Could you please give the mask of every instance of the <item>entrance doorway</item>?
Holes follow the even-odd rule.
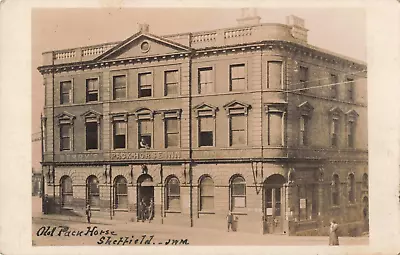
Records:
[[[283,229],[284,209],[283,203],[285,196],[283,186],[285,179],[282,175],[278,174],[274,174],[269,177],[265,180],[263,188],[264,192],[264,206],[263,210],[264,218],[264,233],[277,234],[283,233]]]
[[[148,220],[150,216],[152,220],[154,214],[154,201],[154,185],[153,180],[151,176],[147,174],[143,174],[138,178],[137,185],[137,210],[138,220]]]

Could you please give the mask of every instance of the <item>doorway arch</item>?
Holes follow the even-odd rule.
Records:
[[[149,210],[149,209],[154,211],[154,185],[153,178],[148,174],[143,174],[138,177],[137,184],[137,210],[138,220],[145,220],[146,218],[145,212]],[[150,204],[152,208],[149,208]]]
[[[264,233],[274,233],[279,234],[283,232],[284,206],[284,200],[285,196],[283,186],[284,183],[286,183],[286,179],[280,174],[274,174],[265,179],[263,186],[263,202],[264,206],[263,210],[264,220]]]

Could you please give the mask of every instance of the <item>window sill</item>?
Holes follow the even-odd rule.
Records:
[[[129,212],[129,210],[127,209],[114,209],[115,212]]]
[[[354,202],[350,202],[352,203],[347,204],[347,207],[357,207],[357,204]]]
[[[98,152],[102,150],[99,149],[86,149],[85,152]]]
[[[215,212],[211,211],[200,211],[197,213],[202,214],[215,214]]]
[[[182,212],[180,211],[166,210],[165,213],[174,213],[178,214]]]
[[[100,211],[100,208],[92,208],[89,210],[94,211]]]
[[[71,211],[74,209],[70,207],[62,207],[62,210]]]
[[[333,205],[335,206],[331,206],[331,209],[340,209],[340,206],[338,205]]]
[[[232,211],[232,214],[235,215],[247,215],[247,213],[246,212]]]

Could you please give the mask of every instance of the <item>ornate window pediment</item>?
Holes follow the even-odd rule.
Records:
[[[354,121],[352,122],[356,121],[357,117],[358,119],[359,114],[353,109],[345,113],[348,120],[349,121]]]
[[[243,114],[247,116],[248,112],[248,111],[251,107],[250,105],[236,100],[234,100],[228,103],[223,106],[225,108],[227,115],[238,114]]]
[[[334,107],[329,110],[329,114],[334,117],[338,117],[344,112],[338,107]]]
[[[81,116],[85,118],[85,122],[90,122],[94,121],[99,123],[102,116],[102,114],[96,111],[90,109],[90,110],[87,111],[81,115]]]
[[[121,121],[125,121],[125,123],[128,119],[128,113],[126,112],[117,112],[113,113],[110,113],[110,118],[111,122]]]
[[[281,102],[279,103],[270,103],[264,104],[264,109],[267,114],[270,113],[285,113],[287,110],[287,103]]]
[[[135,114],[136,120],[147,119],[153,120],[154,118],[154,111],[151,110],[147,108],[142,107],[137,109],[133,112],[134,116]]]
[[[73,122],[76,117],[76,116],[72,114],[65,111],[55,117],[58,119],[58,123],[59,125],[66,124],[73,124]]]
[[[175,118],[180,119],[181,117],[181,115],[182,109],[167,109],[163,110],[159,110],[158,112],[160,112],[162,117],[162,119],[171,118]]]
[[[314,109],[314,107],[307,101],[304,102],[297,106],[301,113],[301,115],[311,115]]]
[[[201,103],[193,108],[194,112],[195,110],[196,118],[203,116],[210,116],[215,117],[216,115],[216,111],[218,111],[218,107],[213,106],[209,104],[203,103]]]

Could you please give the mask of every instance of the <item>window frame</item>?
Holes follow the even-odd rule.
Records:
[[[248,114],[250,107],[250,105],[235,100],[223,106],[225,108],[228,118],[228,146],[231,147],[239,147],[248,146]],[[244,140],[245,138],[244,144],[233,145],[232,142],[232,135],[234,130],[232,128],[232,117],[237,117],[240,116],[244,118],[244,130],[242,130],[244,133]]]
[[[59,151],[62,152],[74,151],[74,122],[75,116],[69,113],[65,112],[64,112],[60,114],[55,117],[59,120],[57,122],[59,129],[59,134],[58,138],[59,142]],[[68,125],[70,129],[69,131],[70,135],[70,139],[69,148],[68,150],[63,150],[62,147],[62,136],[61,131],[62,133],[62,127]]]
[[[234,175],[233,177],[232,175],[230,182],[229,181],[230,193],[230,209],[232,212],[244,210],[247,208],[247,186],[245,178],[241,175]],[[234,185],[244,185],[244,194],[238,195],[233,193],[234,187]],[[244,206],[242,207],[238,207],[234,206],[234,202],[233,202],[237,197],[240,198],[244,198]],[[233,184],[236,179],[243,179],[237,183]]]
[[[174,175],[171,175],[167,177],[165,184],[165,211],[168,212],[175,212],[179,213],[182,211],[181,198],[181,187],[179,179]],[[179,188],[179,194],[172,194],[171,196],[170,187],[170,182],[172,182],[172,180],[176,180]],[[179,208],[171,208],[171,199],[169,198],[178,198],[179,204]]]
[[[143,72],[139,72],[137,76],[138,78],[138,98],[152,98],[154,95],[154,78],[153,71],[145,71]],[[151,92],[150,96],[141,96],[142,87],[143,87],[141,83],[141,77],[145,75],[149,75],[150,76],[151,84],[149,85],[147,84],[143,86],[148,87],[150,87]]]
[[[284,82],[285,74],[285,68],[284,63],[286,63],[282,60],[278,60],[270,59],[272,60],[267,60],[266,67],[266,84],[267,84],[266,88],[268,89],[275,90],[273,89],[280,90],[284,89],[285,80]],[[269,66],[270,63],[279,63],[281,64],[280,81],[280,86],[276,88],[273,88],[269,85],[271,84],[270,80],[269,71],[270,73]]]
[[[122,72],[124,73],[119,73],[113,74],[111,75],[112,93],[112,101],[116,101],[129,99],[128,98],[128,73],[126,72]],[[115,77],[120,77],[124,76],[125,78],[125,86],[118,89],[125,89],[125,97],[121,98],[116,98],[116,88],[114,82],[115,84]]]
[[[235,64],[230,64],[229,67],[229,92],[240,92],[247,91],[247,72],[248,74],[247,68],[247,64],[245,63],[237,63]],[[238,67],[243,67],[244,73],[243,77],[235,78],[232,77],[234,67],[235,68],[240,68]],[[243,89],[234,90],[232,86],[232,84],[234,80],[243,80],[244,86],[243,84]]]
[[[164,136],[164,148],[181,148],[181,109],[170,109],[172,110],[167,110],[161,111],[162,118],[163,122],[163,127],[164,133],[163,138]],[[167,126],[167,121],[171,119],[176,119],[177,123],[177,132],[175,133],[168,133]],[[178,138],[178,145],[176,146],[168,146],[168,134],[177,134]]]
[[[59,105],[69,105],[74,103],[74,80],[73,78],[71,79],[64,79],[59,81],[59,97],[60,95]],[[71,86],[71,87],[68,94],[69,94],[69,100],[68,102],[64,102],[63,99],[63,94],[66,94],[64,93],[63,92],[63,88],[62,84],[69,82]]]
[[[154,112],[147,108],[138,108],[134,113],[136,119],[137,135],[136,133],[137,141],[137,148],[142,150],[145,149],[154,149]],[[140,130],[142,121],[150,121],[151,123],[151,144],[150,148],[142,148],[140,144],[141,139],[141,132]]]
[[[340,198],[340,187],[341,183],[340,182],[340,178],[338,174],[336,173],[335,172],[332,176],[331,191],[331,206],[335,207],[339,207],[341,203]]]
[[[302,64],[300,65],[299,66],[299,72],[298,79],[300,84],[302,88],[306,88],[309,87],[310,77],[310,73],[309,66],[307,66]],[[302,79],[302,70],[305,70],[305,80]],[[304,92],[303,90],[302,92]]]
[[[331,86],[330,87],[330,96],[328,96],[332,99],[334,99],[338,100],[339,98],[340,92],[339,88],[339,84]],[[339,80],[339,76],[337,74],[331,73],[330,74],[329,83],[332,84],[341,82]],[[333,78],[334,76],[335,78],[335,79]]]
[[[100,77],[98,76],[96,77],[90,77],[85,79],[85,89],[86,87],[85,102],[87,103],[100,102]],[[90,93],[88,86],[88,81],[90,81],[91,80],[97,80],[97,90],[95,90],[97,93],[97,100],[88,100],[88,96]]]
[[[356,185],[355,178],[355,174],[353,173],[349,173],[348,178],[348,182],[347,199],[349,204],[355,204],[356,202],[356,190],[355,183]]]
[[[91,205],[91,209],[99,209],[100,207],[101,198],[100,193],[100,185],[99,179],[98,177],[94,175],[91,175],[87,177],[86,182],[86,203]],[[94,184],[97,186],[98,192],[99,193],[92,193],[91,187],[92,183],[91,180],[96,181]],[[94,197],[98,197],[99,207],[92,206],[92,198]]]
[[[203,103],[195,107],[194,106],[195,116],[197,120],[197,147],[200,148],[208,148],[215,147],[216,145],[216,113],[218,110],[218,108],[204,103]],[[200,125],[202,117],[203,118],[212,118],[213,120],[213,131],[212,129],[213,135],[213,145],[211,146],[200,146],[200,141],[201,135],[200,137],[201,129]]]
[[[175,96],[179,96],[180,94],[180,81],[181,79],[180,74],[180,70],[178,69],[169,69],[164,71],[164,96],[166,97]],[[177,78],[177,79],[175,83],[168,82],[167,78],[167,74],[170,73],[174,73],[175,71]],[[168,94],[168,85],[172,85],[170,84],[175,84],[177,91],[175,94]]]
[[[352,77],[347,77],[346,80],[347,89],[346,90],[346,100],[347,100],[352,103],[356,102],[355,101],[355,79]]]
[[[128,149],[128,118],[127,113],[113,113],[111,114],[112,130],[112,150],[124,150]],[[125,147],[123,148],[116,148],[115,145],[115,124],[117,123],[124,123],[125,129]]]
[[[60,205],[61,203],[61,208],[66,209],[71,207],[74,203],[73,204],[74,199],[73,192],[73,181],[71,177],[67,175],[65,175],[60,178],[60,199],[61,197]],[[67,179],[70,180],[71,184],[71,191],[65,191],[65,182]],[[72,201],[70,205],[68,202],[66,206],[65,199],[66,201],[65,196],[70,196],[72,197]]]
[[[267,146],[277,146],[282,147],[286,145],[287,137],[286,127],[287,123],[287,104],[285,103],[270,103],[264,105],[266,114],[266,122],[267,120],[266,129],[267,134],[266,137],[266,142]],[[281,136],[282,138],[281,145],[272,145],[271,142],[271,116],[274,115],[280,115],[281,121],[282,122],[281,127]]]
[[[198,190],[199,198],[198,205],[199,205],[198,209],[199,213],[205,213],[214,212],[215,208],[215,185],[214,181],[211,176],[207,175],[204,175],[199,178],[199,183]],[[207,187],[211,187],[212,189],[212,195],[205,195],[203,194],[204,186],[203,184],[206,179],[209,179],[212,183],[212,185],[206,185]],[[201,198],[212,198],[212,208],[206,208],[206,210],[203,206],[203,199]]]
[[[127,211],[129,207],[128,188],[128,182],[124,175],[117,175],[114,179],[114,209],[121,210],[125,210]],[[122,183],[126,186],[126,193],[118,193],[118,185],[120,185],[121,183],[117,181],[124,180],[125,182],[126,183]],[[126,207],[120,208],[120,205],[119,201],[120,197],[126,197]]]
[[[216,89],[215,88],[215,67],[213,66],[208,66],[204,67],[199,67],[197,71],[198,79],[197,77],[198,82],[197,93],[200,95],[206,95],[215,93]],[[211,82],[202,83],[201,80],[201,72],[205,72],[203,71],[210,71],[211,73]],[[210,83],[212,87],[211,92],[206,92],[208,93],[202,92],[201,85],[203,84],[207,84],[208,87]]]

